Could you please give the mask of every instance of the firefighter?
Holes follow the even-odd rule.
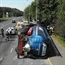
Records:
[[[1,34],[4,39],[4,30],[2,26],[1,28]]]

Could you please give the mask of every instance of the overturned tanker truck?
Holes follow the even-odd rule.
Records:
[[[26,42],[22,47],[20,46],[21,47],[20,50],[21,52],[21,49],[23,53],[21,53],[25,56],[28,55],[39,56],[43,56],[43,57],[48,55],[50,50],[50,47],[51,39],[48,33],[47,32],[46,28],[43,26],[43,27],[39,25],[35,25],[37,26],[30,27],[30,28],[27,33],[27,41]],[[21,54],[16,55],[18,56],[19,59],[19,55]],[[21,41],[20,43],[22,43]],[[25,38],[26,38],[26,37],[25,36]]]

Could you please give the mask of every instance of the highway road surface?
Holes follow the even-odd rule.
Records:
[[[1,62],[1,65],[50,65],[50,61],[49,63],[48,59],[37,59],[27,58],[23,58],[23,56],[20,56],[20,59],[18,59],[15,51],[15,47],[17,46],[17,42],[18,42],[16,38],[14,42],[12,42],[12,43],[8,50],[8,51],[4,56]],[[9,42],[10,44],[10,41]]]
[[[18,41],[16,36],[15,38],[9,39],[11,40],[6,42],[3,38],[2,44],[1,42],[0,45],[0,65],[51,65],[50,61],[47,59],[49,58],[45,59],[40,59],[42,58],[37,59],[27,58],[23,58],[23,56],[20,56],[20,59],[18,59],[15,51],[15,46],[16,48]],[[0,27],[3,26],[4,28],[5,31],[7,28],[11,26],[15,26],[16,24],[17,23],[12,23],[12,19],[14,18],[9,19],[11,20],[5,21],[0,23]],[[23,18],[21,17],[15,17],[16,21],[19,21],[20,18]]]

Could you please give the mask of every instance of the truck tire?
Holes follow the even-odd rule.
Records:
[[[17,58],[19,59],[20,58],[20,54],[17,54]]]

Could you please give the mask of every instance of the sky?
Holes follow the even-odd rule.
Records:
[[[24,10],[27,6],[31,4],[31,2],[35,1],[33,0],[0,0],[0,7],[7,7],[16,8],[22,11],[24,11]]]

